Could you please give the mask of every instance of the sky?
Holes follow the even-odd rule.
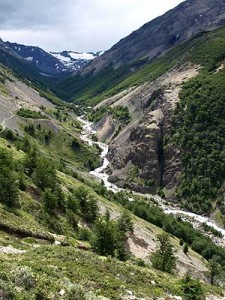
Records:
[[[48,51],[52,51],[73,50],[82,52],[85,51],[94,51],[107,50],[121,39],[140,27],[147,22],[162,14],[184,1],[180,0],[37,0],[0,0],[0,37],[5,41],[15,42],[27,45],[38,46]]]

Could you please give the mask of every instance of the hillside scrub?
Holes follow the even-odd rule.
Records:
[[[17,115],[19,115],[21,117],[35,119],[47,119],[47,116],[44,115],[40,112],[32,111],[28,109],[25,109],[21,108],[21,109],[17,111]]]
[[[111,115],[114,119],[119,121],[124,124],[128,124],[130,120],[131,117],[130,116],[128,107],[118,106],[114,107],[108,107],[110,108],[102,107],[98,108],[87,114],[87,117],[91,122],[96,123],[101,120],[104,116],[108,114]]]

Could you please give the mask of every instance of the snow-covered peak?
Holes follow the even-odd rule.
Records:
[[[67,51],[63,51],[61,52],[50,52],[51,56],[52,55],[64,64],[65,68],[74,70],[75,71],[79,69],[84,66],[90,61],[101,55],[103,53],[102,51],[100,52],[95,53],[91,52],[85,52]]]

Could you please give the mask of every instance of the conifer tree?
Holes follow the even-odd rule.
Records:
[[[164,233],[157,236],[158,243],[158,248],[155,253],[151,256],[151,260],[153,265],[155,268],[165,272],[171,273],[176,266],[176,262],[175,251],[168,234]]]

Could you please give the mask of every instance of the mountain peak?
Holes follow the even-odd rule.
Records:
[[[88,73],[88,71],[93,70],[99,71],[108,65],[112,64],[115,70],[124,64],[128,64],[144,58],[147,59],[152,59],[168,50],[172,47],[190,38],[199,32],[206,30],[211,30],[221,26],[225,25],[225,0],[187,0],[163,15],[147,23],[137,30],[133,32],[128,36],[121,40],[103,55],[85,68],[84,73]]]

